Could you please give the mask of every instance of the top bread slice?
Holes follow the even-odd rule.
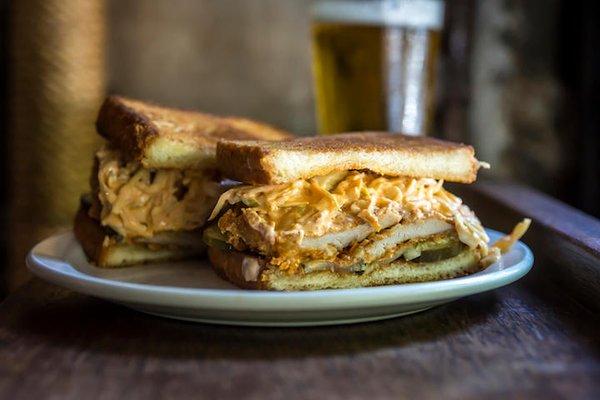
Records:
[[[480,164],[475,157],[473,147],[426,137],[417,137],[381,132],[364,132],[337,135],[288,139],[276,142],[256,141],[220,141],[217,147],[217,164],[226,177],[250,184],[278,184],[327,174],[334,171],[345,170],[368,170],[384,175],[442,179],[454,182],[470,183],[475,181]]]
[[[96,123],[98,132],[114,146],[122,151],[126,158],[139,161],[147,168],[171,168],[184,169],[214,166],[216,144],[219,139],[248,139],[279,140],[292,135],[265,124],[242,118],[232,117],[221,117],[197,112],[180,110],[153,105],[148,103],[119,96],[109,96],[102,105]]]

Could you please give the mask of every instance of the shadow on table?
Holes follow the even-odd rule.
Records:
[[[61,290],[60,294],[44,305],[34,301],[22,306],[19,314],[5,319],[7,328],[27,335],[22,340],[52,342],[53,346],[59,346],[84,352],[114,354],[137,354],[154,357],[213,359],[276,359],[341,354],[345,355],[389,348],[397,348],[415,343],[432,341],[459,331],[465,331],[493,317],[499,307],[496,293],[492,292],[465,299],[418,314],[384,321],[341,326],[306,328],[257,328],[231,327],[183,322],[144,315],[103,301]]]

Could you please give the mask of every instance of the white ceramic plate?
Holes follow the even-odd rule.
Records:
[[[68,232],[50,237],[34,247],[27,257],[27,264],[34,274],[48,281],[75,291],[119,303],[140,311],[166,317],[219,324],[269,326],[301,326],[342,324],[384,319],[415,313],[469,295],[486,291],[509,284],[522,277],[532,268],[533,256],[528,247],[520,242],[497,263],[480,272],[469,276],[441,281],[367,288],[305,292],[278,292],[242,290],[224,281],[214,274],[208,262],[200,261],[154,264],[118,269],[100,269],[89,264],[72,233]],[[498,232],[487,230],[493,242],[502,235]]]

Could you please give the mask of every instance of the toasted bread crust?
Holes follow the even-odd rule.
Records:
[[[109,96],[102,105],[99,112],[96,123],[96,127],[99,134],[104,137],[117,147],[131,159],[141,161],[143,153],[143,149],[147,148],[149,143],[158,136],[158,128],[153,124],[148,116],[132,107],[126,99],[116,96]]]
[[[290,134],[259,122],[237,117],[219,117],[202,113],[157,106],[149,103],[118,96],[109,96],[102,105],[96,123],[98,132],[124,153],[127,158],[139,161],[147,168],[192,168],[208,166],[215,163],[214,151],[218,140],[223,139],[239,140],[250,139],[277,140],[290,137]]]
[[[222,250],[212,247],[208,247],[207,252],[210,261],[214,271],[223,279],[230,282],[239,287],[244,289],[263,290],[267,290],[268,286],[260,278],[260,273],[258,279],[252,281],[244,279],[243,265],[243,261],[246,256],[244,253],[236,251],[228,251]]]
[[[105,233],[99,224],[88,215],[88,207],[82,203],[76,214],[74,225],[74,234],[76,238],[81,245],[88,259],[98,265],[102,264],[103,244],[106,236]]]
[[[244,278],[243,261],[247,255],[238,251],[221,249],[209,247],[208,251],[209,259],[216,273],[224,279],[243,289],[288,291],[293,290],[314,290],[340,288],[350,288],[432,281],[452,278],[478,272],[484,267],[479,263],[479,257],[475,251],[468,249],[451,259],[434,263],[413,263],[400,261],[378,267],[370,272],[360,275],[349,272],[336,272],[327,270],[302,274],[290,274],[266,267],[261,268],[255,281],[249,281]]]
[[[266,184],[281,183],[274,170],[278,167],[269,159],[270,151],[262,147],[255,141],[249,142],[247,146],[237,142],[224,141],[217,144],[217,162],[219,170],[227,177],[242,182],[252,184]]]
[[[224,175],[232,179],[253,184],[278,184],[325,174],[338,170],[367,169],[382,175],[424,177],[467,183],[473,182],[476,178],[479,163],[474,155],[474,150],[472,146],[444,141],[432,138],[416,137],[380,132],[365,132],[330,136],[288,139],[277,142],[253,141],[236,141],[222,140],[217,147],[217,162]]]

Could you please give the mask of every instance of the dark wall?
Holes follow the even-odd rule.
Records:
[[[236,114],[256,118],[299,133],[312,134],[315,130],[310,62],[309,2],[294,0],[211,0],[195,1],[115,0],[109,2],[109,90],[170,105],[193,108],[221,114]]]

